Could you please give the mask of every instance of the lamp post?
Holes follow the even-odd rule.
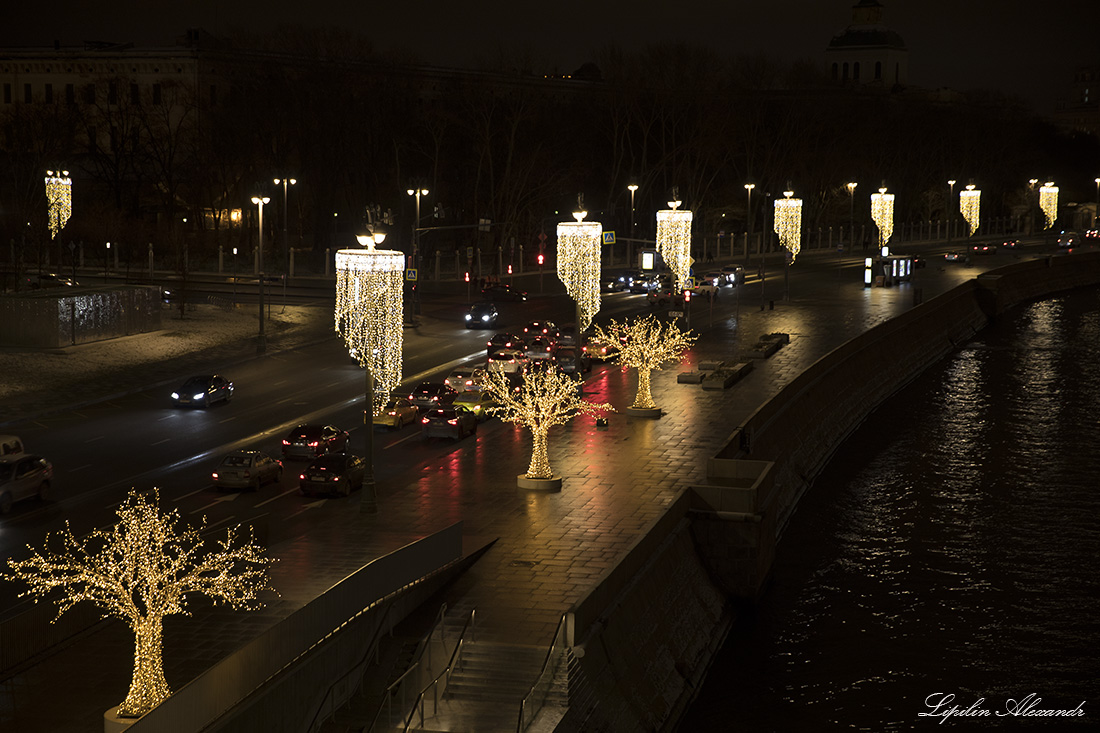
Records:
[[[1035,205],[1032,206],[1029,218],[1029,221],[1034,221],[1035,217],[1035,212],[1038,205],[1036,190],[1036,186],[1038,183],[1038,178],[1031,178],[1028,182],[1031,195],[1035,201]],[[1034,232],[1034,226],[1030,226],[1028,233],[1030,234]]]
[[[1096,197],[1096,207],[1094,210],[1094,228],[1100,229],[1100,176],[1094,179],[1097,188]]]
[[[422,195],[425,196],[429,193],[429,189],[422,187],[413,188],[407,189],[407,194],[415,197],[415,216],[413,228],[413,268],[418,270],[417,276],[419,282],[419,245],[420,199]],[[421,311],[419,292],[419,287],[414,285],[413,291],[414,295],[414,315],[420,315]]]
[[[745,250],[746,265],[749,255],[749,240],[751,239],[752,229],[752,218],[751,197],[752,191],[755,187],[755,183],[743,184],[747,192],[747,224]]]
[[[273,182],[277,185],[281,184],[283,188],[284,198],[283,240],[284,250],[284,275],[289,277],[289,254],[288,231],[288,221],[289,217],[288,204],[288,185],[296,185],[296,178],[275,178]]]
[[[635,193],[639,187],[636,183],[632,182],[627,187],[630,192],[631,200],[631,218],[630,239],[627,244],[628,251],[627,256],[627,261],[628,267],[634,268],[632,256],[633,241],[635,237]]]
[[[257,353],[262,354],[266,352],[266,337],[264,327],[264,274],[263,251],[263,207],[270,201],[270,197],[261,197],[253,196],[250,201],[258,206],[258,237],[257,262],[259,281],[258,289],[259,307],[259,329],[257,347]]]
[[[945,210],[947,218],[947,242],[950,243],[952,239],[953,205],[953,188],[957,181],[954,179],[949,179],[947,182],[949,186],[949,198]]]
[[[106,242],[105,251],[104,269],[105,285],[108,281],[109,263],[111,245],[110,241]]]
[[[854,232],[854,192],[859,183],[855,182],[849,182],[846,184],[850,197],[850,234],[849,239],[853,253],[855,251]]]

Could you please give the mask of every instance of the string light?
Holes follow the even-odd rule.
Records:
[[[1057,218],[1057,212],[1059,188],[1051,182],[1047,182],[1044,186],[1040,187],[1040,206],[1045,215],[1046,223],[1045,228],[1049,228],[1053,225]]]
[[[619,322],[612,319],[606,328],[595,326],[595,338],[605,343],[618,344],[619,348],[614,361],[621,366],[635,368],[638,373],[638,387],[632,409],[652,409],[656,407],[651,394],[650,376],[652,371],[659,370],[664,363],[681,360],[684,351],[694,344],[697,337],[689,331],[681,332],[675,321],[664,324],[654,316],[650,315],[630,322]]]
[[[106,530],[95,530],[78,541],[67,521],[62,531],[47,537],[44,548],[23,561],[8,560],[12,574],[2,576],[9,580],[22,580],[31,587],[19,596],[33,596],[36,602],[56,588],[65,593],[58,601],[58,618],[79,602],[90,601],[104,611],[104,617],[114,616],[128,623],[135,636],[133,679],[127,697],[117,710],[120,717],[140,717],[171,694],[163,673],[162,646],[163,618],[170,615],[191,615],[186,607],[189,594],[202,594],[236,609],[254,609],[264,606],[256,597],[262,590],[270,590],[268,571],[274,560],[264,556],[264,550],[249,534],[244,541],[236,535],[240,527],[230,528],[215,550],[206,550],[200,533],[205,527],[205,517],[200,528],[181,526],[178,510],[162,513],[159,509],[159,495],[155,490],[151,497],[131,490],[126,501],[117,509],[118,523]],[[62,546],[55,553],[46,549],[56,537]]]
[[[657,228],[656,241],[658,251],[676,277],[675,289],[682,290],[688,277],[691,264],[691,230],[693,215],[690,210],[677,210],[682,201],[676,200],[668,202],[670,209],[656,211]]]
[[[490,372],[484,385],[497,404],[489,409],[489,413],[499,416],[502,421],[522,425],[532,432],[532,454],[526,477],[532,479],[548,479],[554,476],[548,457],[548,433],[551,427],[567,423],[579,414],[610,410],[614,411],[610,404],[588,402],[578,395],[577,384],[572,377],[550,366],[532,365],[524,372],[520,390],[516,391],[504,372]]]
[[[391,250],[375,250],[371,239],[365,250],[338,250],[335,260],[337,273],[335,317],[335,330],[341,334],[350,353],[362,367],[369,367],[374,382],[373,399],[374,416],[382,412],[392,392],[400,383],[403,336],[403,291],[404,253]]]
[[[602,239],[602,224],[597,222],[583,222],[586,211],[574,212],[575,222],[560,222],[557,227],[557,273],[567,292],[578,303],[580,320],[578,333],[587,329],[601,305],[599,280],[601,271],[600,250]]]
[[[887,189],[883,187],[876,193],[871,194],[871,208],[872,218],[879,230],[880,236],[880,246],[887,245],[892,235],[894,204],[894,194],[886,193]]]
[[[960,192],[960,211],[969,226],[969,236],[973,236],[980,223],[980,197],[981,191],[975,188],[975,184],[970,184],[966,186],[966,190]]]
[[[72,182],[67,171],[54,172],[48,170],[45,179],[45,186],[48,205],[48,223],[51,239],[55,238],[68,221],[71,215],[72,193]]]
[[[800,250],[802,199],[792,198],[793,191],[784,191],[785,198],[775,200],[774,205],[775,214],[774,219],[774,230],[779,236],[780,244],[790,251],[792,265]]]

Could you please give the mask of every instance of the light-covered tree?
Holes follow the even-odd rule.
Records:
[[[551,366],[530,365],[524,375],[518,391],[503,372],[491,372],[484,386],[498,404],[488,409],[490,413],[499,416],[503,421],[521,425],[529,429],[533,437],[532,456],[526,475],[530,479],[548,479],[554,476],[548,460],[548,433],[551,427],[566,423],[579,414],[609,410],[614,411],[610,404],[590,402],[580,398],[577,381]]]
[[[256,599],[259,592],[270,588],[268,570],[274,560],[264,556],[264,549],[249,536],[245,542],[237,534],[237,528],[229,529],[216,548],[208,549],[196,528],[181,526],[178,511],[160,512],[158,493],[147,496],[131,490],[127,500],[117,509],[118,523],[106,530],[97,530],[78,540],[67,523],[63,530],[48,537],[41,552],[28,546],[32,554],[28,560],[8,560],[11,572],[3,574],[4,579],[25,582],[31,587],[19,596],[33,596],[36,603],[56,588],[64,594],[58,600],[58,618],[80,601],[90,601],[104,610],[104,617],[115,616],[128,623],[135,636],[134,665],[129,693],[117,711],[120,717],[140,717],[171,694],[163,673],[162,652],[162,619],[173,614],[190,615],[186,608],[187,594],[202,594],[234,608],[252,609],[264,605]],[[61,547],[47,549],[55,537]]]
[[[650,378],[651,371],[660,370],[664,363],[681,360],[684,351],[694,344],[697,337],[689,331],[681,331],[674,320],[664,324],[652,314],[629,322],[610,321],[606,327],[595,326],[595,337],[606,343],[617,345],[619,349],[613,362],[636,369],[638,374],[638,387],[632,409],[653,409],[657,407],[652,398]]]

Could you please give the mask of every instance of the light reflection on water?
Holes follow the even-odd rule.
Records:
[[[1071,708],[1086,699],[1084,720],[1002,717],[946,721],[948,725],[1006,730],[1096,730],[1100,716],[1100,583],[1096,571],[1100,540],[1100,292],[1088,291],[1019,309],[891,399],[843,447],[804,499],[779,548],[773,584],[753,623],[734,630],[680,730],[789,731],[831,729],[901,731],[934,724],[938,719],[917,717],[930,693],[953,692],[964,706],[984,697],[986,710],[1004,710],[1005,700],[1037,692],[1046,708]]]

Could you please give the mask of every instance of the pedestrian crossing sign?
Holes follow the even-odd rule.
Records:
[[[410,268],[406,270],[405,279],[408,281],[413,282],[417,281],[418,270],[414,268]]]
[[[616,243],[615,231],[606,231],[602,233],[603,240],[602,238],[603,244],[612,245]]]
[[[684,289],[691,290],[696,287],[695,282],[695,277],[689,277],[685,279]]]

